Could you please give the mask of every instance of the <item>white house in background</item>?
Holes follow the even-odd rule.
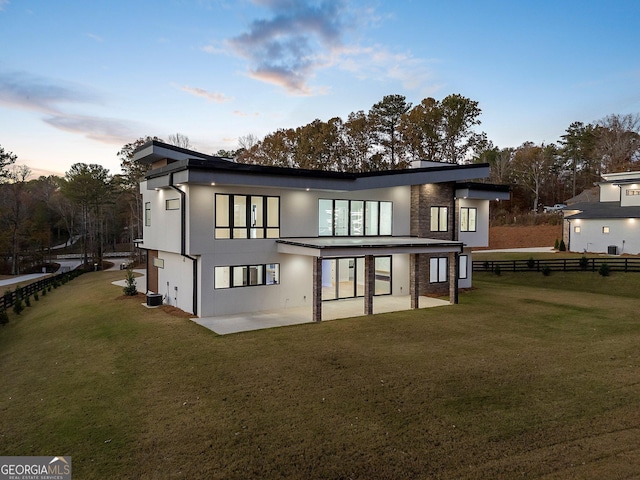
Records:
[[[469,182],[489,176],[488,164],[458,165],[419,161],[410,169],[370,173],[343,173],[241,164],[155,141],[138,148],[133,158],[152,167],[141,186],[145,212],[142,247],[147,251],[147,288],[164,296],[164,302],[201,317],[309,306],[310,320],[321,321],[323,302],[347,298],[364,297],[364,314],[373,313],[373,297],[379,295],[410,296],[412,308],[417,308],[419,295],[448,294],[451,303],[457,303],[458,288],[471,287],[471,247],[488,246],[489,200],[510,198],[508,187]]]
[[[640,254],[640,172],[622,172],[601,175],[603,180],[597,184],[599,191],[599,201],[593,202],[582,202],[570,205],[563,211],[564,219],[563,237],[569,251],[620,254],[624,253],[635,254]]]

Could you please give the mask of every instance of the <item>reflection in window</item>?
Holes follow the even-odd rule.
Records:
[[[279,197],[215,194],[215,238],[219,239],[238,238],[279,238]]]
[[[468,276],[468,255],[460,255],[459,258],[459,278],[462,279],[466,279]]]
[[[469,207],[460,207],[460,232],[476,232],[477,209]]]
[[[445,257],[440,257],[436,258],[430,258],[430,274],[429,279],[430,283],[441,283],[447,281],[447,275],[448,259]]]
[[[448,215],[448,207],[431,207],[431,217],[430,226],[432,232],[446,232],[448,229],[447,215]]]
[[[256,265],[222,266],[214,268],[214,288],[219,289],[265,285],[275,285],[279,284],[279,264],[269,264],[265,265]]]
[[[353,200],[340,200],[320,199],[318,214],[318,236],[375,236],[392,234],[392,202]]]

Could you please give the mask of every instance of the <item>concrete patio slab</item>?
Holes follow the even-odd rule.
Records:
[[[278,327],[312,323],[312,310],[310,306],[253,313],[236,314],[212,317],[192,318],[192,321],[221,335]],[[364,299],[358,298],[324,302],[322,306],[323,310],[322,315],[324,321],[360,316],[364,316]],[[410,296],[383,296],[374,298],[374,313],[385,313],[399,311],[410,310]],[[420,308],[427,308],[450,305],[450,301],[427,297],[420,297],[419,302]]]

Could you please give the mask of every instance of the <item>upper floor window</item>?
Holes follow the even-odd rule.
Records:
[[[448,207],[441,207],[435,206],[430,208],[431,214],[430,228],[432,232],[446,232],[448,229]]]
[[[476,232],[477,208],[467,207],[460,207],[460,232]]]
[[[280,198],[273,196],[226,194],[215,194],[215,238],[219,239],[240,238],[279,238],[279,204]]]
[[[146,202],[145,205],[145,226],[150,226],[151,224],[151,202]]]
[[[165,206],[166,210],[179,210],[180,208],[180,201],[179,197],[174,199],[167,199],[165,202]]]
[[[388,236],[392,234],[392,202],[384,201],[347,200],[319,199],[318,236]]]
[[[627,189],[626,191],[626,195],[629,196],[640,196],[640,190],[638,189]]]

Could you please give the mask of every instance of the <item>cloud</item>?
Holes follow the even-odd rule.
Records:
[[[14,73],[0,72],[0,107],[4,106],[10,108],[34,111],[43,115],[42,121],[54,128],[65,131],[84,135],[88,138],[105,143],[122,145],[130,141],[141,129],[126,120],[110,119],[94,116],[72,114],[65,111],[64,105],[73,104],[99,104],[103,102],[100,96],[80,86],[63,84],[52,80],[38,77],[25,73]]]
[[[236,53],[249,61],[249,75],[253,78],[282,87],[291,94],[310,95],[315,92],[307,83],[324,64],[323,58],[328,51],[341,47],[343,34],[347,27],[344,19],[349,17],[343,0],[323,0],[315,2],[292,0],[254,0],[254,3],[267,8],[272,14],[271,18],[256,20],[250,25],[249,31],[229,40],[227,45]]]
[[[89,33],[87,33],[86,36],[100,43],[104,42],[103,41],[103,38],[95,34]]]
[[[0,10],[1,12],[4,8],[6,6],[10,3],[9,0],[0,0]]]
[[[122,145],[127,143],[137,136],[138,132],[142,130],[130,122],[117,119],[111,119],[93,116],[59,114],[47,117],[42,121],[55,128],[64,131],[83,135],[88,138],[103,143],[118,145]]]
[[[215,92],[211,92],[201,88],[185,86],[179,86],[171,84],[176,88],[195,96],[201,97],[213,102],[218,103],[224,103],[232,101],[234,97],[228,97],[221,93]]]
[[[24,73],[16,73],[0,72],[0,105],[48,113],[57,113],[59,109],[58,105],[62,103],[96,103],[100,100],[98,96],[79,87],[60,84]]]
[[[232,112],[234,115],[242,117],[256,117],[260,116],[259,112],[255,112],[251,113],[247,112],[243,112],[239,110],[236,110]]]

